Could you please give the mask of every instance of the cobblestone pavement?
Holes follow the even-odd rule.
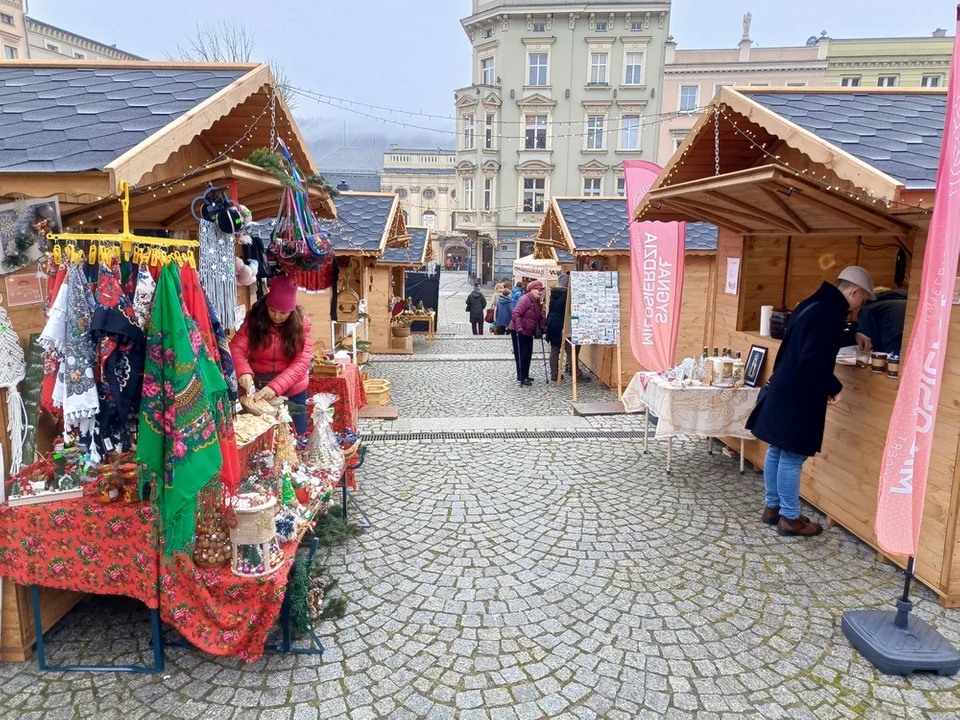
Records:
[[[565,426],[600,429],[639,428],[636,418],[575,418],[569,415],[568,388],[514,388],[498,379],[467,384],[456,362],[376,362],[373,369],[399,387],[404,429],[509,425],[540,417],[542,438],[435,441],[392,439],[373,442],[357,495],[375,526],[325,559],[351,602],[347,617],[318,628],[328,649],[323,658],[270,655],[253,664],[207,656],[193,649],[168,649],[165,676],[39,674],[34,663],[0,665],[0,716],[14,718],[245,718],[297,720],[303,718],[827,718],[957,718],[960,714],[960,680],[927,676],[898,678],[880,675],[848,645],[839,628],[844,610],[890,606],[902,583],[895,569],[877,562],[873,551],[840,528],[829,528],[817,540],[784,539],[758,521],[763,482],[758,474],[738,475],[735,459],[707,454],[703,443],[675,443],[673,475],[665,475],[665,446],[654,443],[645,457],[634,438],[551,439],[548,431]],[[133,601],[98,598],[82,605],[48,634],[54,661],[128,661],[147,655],[147,613]],[[918,587],[915,611],[960,645],[960,612],[940,609],[931,591]],[[427,380],[454,396],[468,394],[461,406],[414,390]],[[489,340],[437,340],[452,343],[447,354],[466,354]],[[500,373],[497,361],[477,363],[477,376]]]

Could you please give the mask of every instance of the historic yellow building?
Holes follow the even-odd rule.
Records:
[[[946,36],[946,31],[937,29],[930,37],[871,39],[829,39],[825,80],[827,86],[866,87],[944,87],[948,79],[954,38]]]

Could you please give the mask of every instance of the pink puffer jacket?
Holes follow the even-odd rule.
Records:
[[[279,373],[268,385],[279,395],[290,397],[307,390],[313,350],[311,327],[311,322],[307,316],[302,318],[305,342],[303,350],[295,357],[289,358],[282,353],[279,332],[276,328],[272,329],[270,343],[266,348],[250,350],[250,346],[247,322],[244,323],[230,343],[230,348],[238,377],[247,374],[255,375],[259,373]]]

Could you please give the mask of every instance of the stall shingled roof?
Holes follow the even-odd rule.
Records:
[[[254,149],[269,146],[271,134],[270,102],[275,81],[269,67],[263,64],[126,61],[57,61],[35,60],[0,63],[0,198],[59,196],[62,213],[80,212],[117,194],[122,179],[134,186],[134,196],[149,190],[157,210],[150,224],[171,229],[179,224],[183,200],[175,188],[192,191],[188,180],[224,161],[236,161],[248,156]],[[307,175],[316,172],[316,166],[281,94],[276,94],[275,133],[284,140],[298,165]],[[276,206],[274,190],[268,198],[255,170],[244,169],[251,190],[253,204]],[[320,213],[332,217],[335,212],[326,192],[310,192]]]
[[[378,262],[386,264],[395,264],[413,267],[418,267],[424,264],[429,240],[430,230],[426,228],[408,227],[407,232],[410,237],[408,247],[389,247],[385,248],[381,257]]]
[[[337,196],[337,219],[330,221],[321,221],[321,226],[329,234],[331,249],[340,254],[363,254],[380,256],[387,248],[407,248],[409,239],[397,195],[390,193],[371,193],[343,192]]]
[[[559,262],[573,262],[573,254],[592,254],[600,252],[624,253],[629,252],[630,246],[625,198],[566,197],[552,199],[536,241],[553,246]],[[685,224],[685,251],[690,252],[714,252],[717,246],[717,228],[707,223],[695,222]],[[559,230],[560,242],[544,242],[551,234],[557,239]],[[557,226],[551,231],[551,226],[554,222]]]

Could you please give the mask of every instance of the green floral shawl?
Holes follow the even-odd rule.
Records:
[[[152,483],[154,500],[160,520],[164,555],[189,551],[194,536],[198,494],[217,479],[222,463],[217,433],[218,421],[228,410],[227,386],[218,367],[211,357],[195,324],[184,308],[178,268],[172,262],[162,269],[156,290],[155,303],[146,326],[147,349],[137,451],[141,474],[141,492],[146,483]]]

